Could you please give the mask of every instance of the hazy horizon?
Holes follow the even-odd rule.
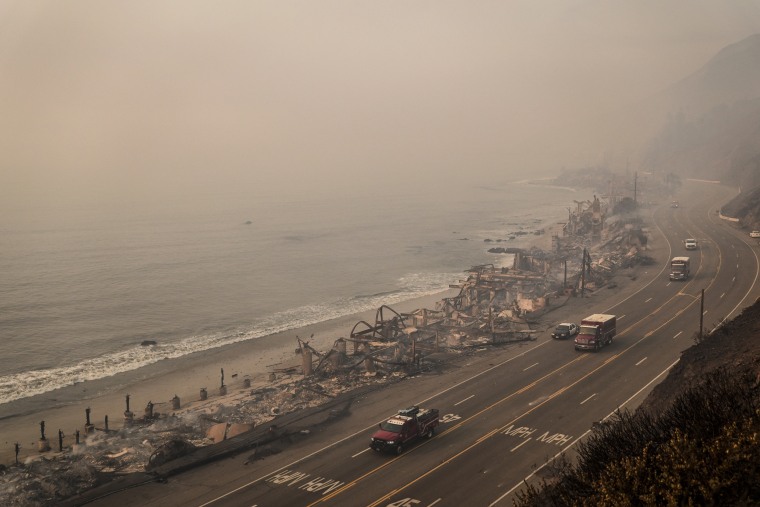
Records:
[[[112,202],[188,201],[200,198],[222,198],[231,194],[299,196],[309,192],[381,196],[403,187],[449,187],[549,175],[574,165],[600,163],[603,157],[626,157],[609,151],[605,136],[618,127],[616,113],[666,88],[701,67],[722,48],[760,31],[760,4],[737,1],[647,1],[612,4],[601,0],[480,2],[242,1],[213,2],[179,1],[104,2],[75,0],[64,2],[32,0],[0,3],[0,164],[2,208],[20,210],[64,202],[81,202],[103,207]]]

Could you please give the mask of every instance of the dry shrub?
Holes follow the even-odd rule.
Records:
[[[576,465],[562,468],[557,481],[528,487],[520,493],[515,504],[523,506],[566,505],[757,505],[760,501],[760,390],[757,377],[751,369],[720,368],[706,375],[703,382],[678,397],[664,413],[656,417],[641,411],[634,414],[627,411],[619,412],[608,422],[599,425],[588,439],[579,445]]]

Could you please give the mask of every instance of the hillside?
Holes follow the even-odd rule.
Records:
[[[655,130],[640,154],[640,165],[643,170],[658,172],[672,172],[684,176],[719,180],[745,188],[760,186],[760,34],[756,34],[722,49],[702,67],[656,96],[640,105],[640,111],[632,113],[632,121],[644,132]]]
[[[750,369],[760,379],[760,300],[743,310],[741,314],[709,334],[707,338],[684,351],[679,362],[662,382],[658,384],[640,407],[639,410],[646,411],[653,415],[662,412],[672,403],[674,399],[702,381],[707,373],[723,367],[738,370]]]
[[[517,504],[523,506],[572,505],[760,505],[760,300],[683,352],[679,362],[651,393],[635,413],[623,412],[611,421],[601,424],[579,448],[577,464],[559,461],[553,471],[553,476],[538,487],[530,487]]]
[[[727,216],[738,218],[740,226],[748,230],[760,230],[760,185],[745,191],[741,192],[738,196],[722,207],[722,213]],[[760,173],[760,166],[758,166],[757,173]],[[760,164],[760,158],[757,163]]]
[[[721,105],[696,118],[689,120],[685,115],[677,114],[671,117],[666,125],[651,141],[643,157],[643,165],[656,172],[669,171],[682,176],[717,180],[743,187],[752,187],[760,185],[760,99],[756,98],[728,105]]]
[[[662,110],[672,113],[681,112],[692,119],[701,116],[718,106],[725,105],[727,106],[760,96],[760,34],[755,34],[722,49],[701,68],[673,85],[654,98],[653,102]]]

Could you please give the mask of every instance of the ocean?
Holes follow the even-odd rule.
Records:
[[[487,252],[491,246],[528,246],[537,240],[534,231],[548,229],[565,218],[574,201],[589,198],[567,189],[516,181],[498,186],[470,185],[446,192],[389,189],[382,193],[285,198],[270,196],[229,195],[183,207],[159,206],[107,209],[81,206],[16,213],[0,218],[0,321],[0,419],[5,403],[81,382],[107,377],[160,361],[300,327],[443,291],[465,276],[464,270],[479,264],[509,265],[512,256]],[[156,341],[156,346],[141,346],[144,340]]]

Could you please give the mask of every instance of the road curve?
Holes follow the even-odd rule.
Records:
[[[163,484],[151,483],[98,500],[88,505],[140,505],[251,506],[358,506],[509,505],[526,482],[536,481],[550,472],[551,464],[562,454],[572,459],[576,444],[590,432],[593,423],[606,420],[619,409],[634,409],[676,363],[682,351],[692,345],[702,323],[704,334],[758,298],[758,245],[719,218],[716,211],[736,193],[732,189],[711,183],[686,181],[679,197],[681,208],[656,207],[649,210],[651,253],[657,265],[636,269],[637,280],[616,291],[602,289],[584,300],[574,300],[552,315],[558,321],[579,321],[586,313],[612,313],[618,316],[618,334],[611,345],[596,353],[576,353],[571,342],[551,340],[547,330],[535,342],[484,352],[460,363],[445,375],[423,374],[357,400],[349,417],[318,429],[305,440],[264,459],[246,465],[246,456],[231,458],[184,473]],[[414,404],[439,408],[443,422],[436,437],[418,442],[399,456],[380,455],[368,449],[369,436],[378,422],[399,408]],[[666,263],[674,255],[691,255],[693,276],[685,282],[669,282]],[[682,239],[696,237],[700,246],[695,252],[683,250]]]

